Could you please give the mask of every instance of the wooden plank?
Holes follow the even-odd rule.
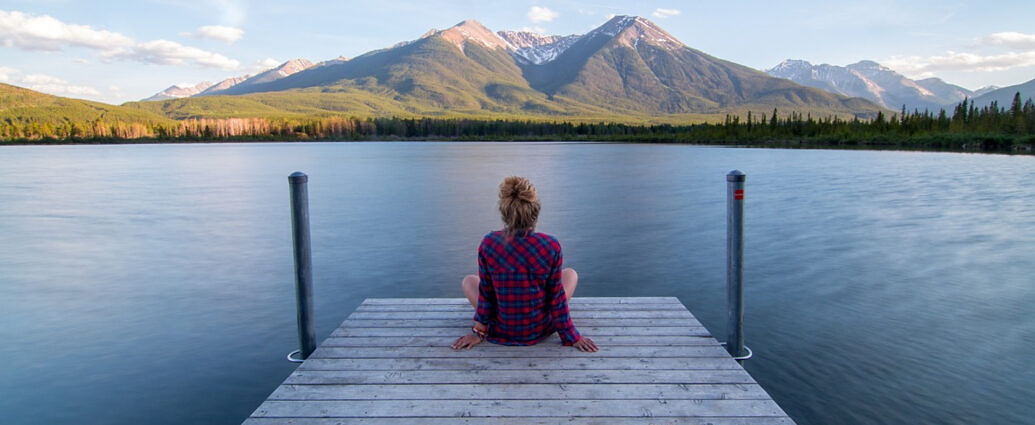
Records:
[[[655,311],[635,310],[633,311],[584,311],[570,314],[573,319],[617,319],[646,318],[658,320],[683,319],[693,319],[692,315],[686,310],[665,310]],[[410,312],[370,312],[356,311],[349,315],[347,319],[391,319],[395,320],[402,319],[443,319],[472,320],[471,312],[422,312],[418,311]]]
[[[243,425],[397,425],[404,423],[427,425],[556,425],[562,423],[566,425],[795,425],[787,416],[723,417],[716,416],[682,417],[627,417],[617,418],[613,417],[603,418],[593,417],[541,418],[516,416],[514,417],[497,417],[475,418],[470,417],[452,418],[410,417],[403,423],[400,418],[392,417],[358,418],[317,418],[313,417],[293,418],[252,417],[246,420]]]
[[[420,336],[358,337],[330,337],[324,340],[321,345],[329,347],[346,347],[355,346],[378,347],[400,347],[404,346],[419,347],[450,346],[463,332],[447,336],[434,336],[428,337]],[[590,336],[597,345],[618,346],[640,346],[644,345],[661,346],[700,345],[713,345],[717,344],[716,340],[710,337],[678,336]],[[542,340],[539,344],[560,344],[561,340],[558,335],[554,334]]]
[[[503,346],[486,343],[469,350],[452,350],[449,346],[458,336],[468,332],[473,311],[466,299],[367,299],[244,423],[255,425],[290,424],[340,425],[353,424],[373,425],[402,423],[492,425],[541,424],[608,425],[687,424],[738,425],[771,424],[794,425],[781,409],[675,297],[601,298],[579,297],[570,302],[572,318],[581,333],[594,338],[602,350],[587,354],[562,345],[555,334],[534,346]]]
[[[310,370],[526,370],[530,369],[543,370],[668,370],[672,369],[699,370],[741,369],[732,358],[712,357],[679,357],[630,359],[626,358],[594,357],[567,358],[563,357],[549,358],[477,358],[459,358],[310,358],[296,369],[301,371]]]
[[[398,418],[415,417],[489,417],[512,416],[566,418],[574,416],[641,417],[721,416],[778,416],[784,413],[772,400],[697,400],[691,403],[667,403],[654,400],[624,400],[620,402],[610,400],[381,400],[343,400],[339,401],[265,401],[252,416],[263,417],[390,417]]]
[[[471,324],[466,324],[461,326],[441,327],[359,327],[362,323],[348,322],[350,323],[331,332],[331,337],[364,337],[381,336],[385,337],[398,336],[418,336],[422,337],[439,336],[444,336],[458,337],[465,334],[471,333]],[[576,326],[581,333],[595,338],[603,336],[626,336],[630,335],[647,336],[688,336],[707,337],[711,336],[707,329],[701,326],[691,327],[662,327]]]
[[[500,346],[492,344],[483,344],[469,350],[454,350],[448,346],[426,347],[318,347],[309,358],[445,358],[493,357],[504,358],[518,357],[523,358],[541,358],[570,357],[574,358],[591,357],[658,358],[665,357],[730,357],[725,349],[719,345],[709,346],[602,346],[597,353],[584,353],[567,346],[542,344],[529,347]]]
[[[347,319],[341,326],[374,327],[400,327],[407,328],[430,327],[448,327],[471,326],[473,314],[467,317],[450,319],[406,319],[402,318],[384,319]],[[573,317],[573,323],[580,328],[585,326],[620,327],[699,327],[703,325],[695,319],[684,318],[668,320],[657,320],[649,318],[633,319],[610,318],[592,319]]]
[[[547,384],[507,384],[485,385],[469,384],[353,385],[301,385],[287,384],[279,387],[268,399],[273,400],[475,400],[525,400],[548,399],[611,400],[640,399],[647,400],[723,400],[727,399],[764,400],[770,397],[758,384],[565,384],[561,385]]]
[[[675,303],[680,303],[677,297],[575,297],[568,302],[573,305],[582,304],[596,303],[615,304],[622,304]],[[368,298],[362,304],[415,304],[419,305],[438,304],[465,304],[469,305],[469,301],[465,298]]]
[[[726,370],[653,370],[649,371],[637,370],[609,371],[591,370],[549,370],[545,371],[525,370],[465,370],[367,371],[325,371],[295,370],[283,383],[288,384],[487,384],[619,384],[626,383],[649,384],[679,384],[696,383],[719,384],[752,384],[756,383],[750,375],[742,369],[730,369]]]
[[[364,304],[357,307],[355,311],[372,312],[380,311],[403,312],[447,311],[454,312],[466,312],[473,315],[474,309],[470,304],[429,304],[425,305],[413,304]],[[681,304],[609,304],[598,303],[594,304],[582,304],[569,306],[569,311],[573,314],[584,311],[652,311],[671,310],[686,311],[685,307]]]

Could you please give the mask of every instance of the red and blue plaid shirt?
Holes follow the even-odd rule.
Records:
[[[478,304],[474,320],[489,327],[488,340],[494,343],[508,345],[533,345],[554,332],[558,333],[564,345],[572,345],[581,338],[570,318],[566,296],[561,281],[562,253],[559,242],[552,236],[531,231],[508,233],[504,231],[494,231],[484,236],[478,251],[479,275],[480,279]]]

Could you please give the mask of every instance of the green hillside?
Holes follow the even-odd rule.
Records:
[[[157,114],[137,108],[110,105],[97,102],[54,96],[6,84],[0,83],[0,120],[10,124],[25,124],[32,123],[56,125],[73,122],[89,122],[98,120],[136,122],[166,122],[170,121],[162,114]]]

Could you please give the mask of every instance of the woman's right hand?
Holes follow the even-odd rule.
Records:
[[[470,349],[479,344],[484,340],[481,336],[470,334],[469,335],[465,335],[459,338],[451,345],[454,350],[466,349]]]
[[[581,351],[586,352],[594,352],[598,351],[598,348],[590,338],[582,336],[578,341],[573,344],[574,347]]]

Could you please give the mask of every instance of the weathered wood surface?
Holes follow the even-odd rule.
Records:
[[[473,310],[465,299],[368,299],[347,318],[293,374],[244,422],[249,425],[329,424],[466,424],[473,425],[504,424],[613,424],[617,425],[676,424],[754,425],[794,423],[741,366],[737,364],[675,297],[641,298],[576,298],[571,301],[571,317],[581,333],[594,339],[601,351],[586,354],[562,345],[556,335],[532,347],[506,347],[484,343],[471,350],[453,351],[449,346],[459,336],[469,332]]]

